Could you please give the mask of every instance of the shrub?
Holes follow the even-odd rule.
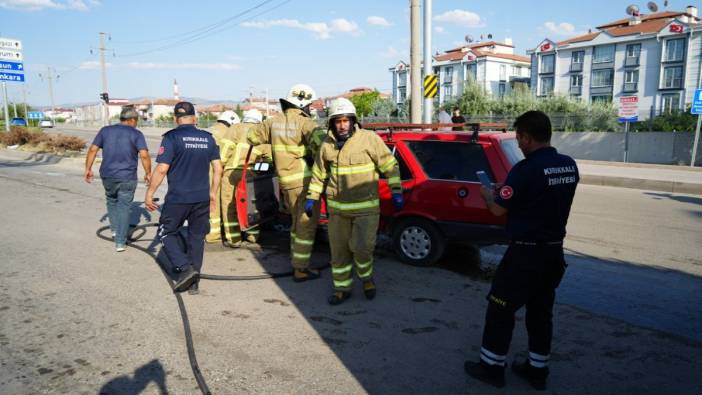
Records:
[[[67,151],[79,151],[83,149],[86,145],[86,141],[84,139],[74,136],[70,136],[58,134],[50,137],[48,144],[53,150],[58,152]]]
[[[17,126],[12,126],[10,132],[5,133],[1,136],[2,140],[2,144],[9,146],[16,145],[23,145],[27,144],[31,145],[35,145],[48,140],[48,136],[41,132],[35,132],[30,130],[25,127]]]

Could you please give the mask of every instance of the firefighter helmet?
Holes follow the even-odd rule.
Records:
[[[259,110],[255,109],[251,109],[251,110],[244,111],[243,116],[243,122],[246,123],[261,123],[262,121],[262,114]]]
[[[329,119],[337,117],[342,116],[356,117],[356,109],[353,103],[349,100],[345,98],[338,98],[333,100],[330,106],[329,111]]]
[[[229,124],[230,126],[234,124],[240,123],[240,119],[238,115],[233,111],[228,110],[230,111],[225,111],[220,114],[217,120],[225,122]]]
[[[296,107],[302,109],[312,103],[312,101],[316,99],[316,95],[314,91],[310,86],[303,84],[296,84],[290,89],[288,94],[286,98],[282,99]]]

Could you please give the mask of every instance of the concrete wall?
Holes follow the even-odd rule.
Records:
[[[694,132],[639,132],[637,133],[629,133],[629,162],[636,163],[669,164],[689,164],[691,160],[691,154],[694,141]],[[625,141],[625,133],[593,132],[558,132],[553,134],[552,143],[559,151],[576,159],[611,161],[623,161]],[[696,165],[702,165],[702,140],[698,147],[696,158]]]

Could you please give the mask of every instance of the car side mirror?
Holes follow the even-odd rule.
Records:
[[[256,171],[263,172],[267,172],[270,168],[270,167],[269,163],[263,162],[257,162],[256,164],[255,162],[254,169]]]

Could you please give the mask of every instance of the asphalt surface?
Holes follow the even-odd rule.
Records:
[[[105,213],[100,180],[89,186],[81,180],[81,160],[65,160],[53,165],[0,158],[0,202],[4,222],[0,234],[0,344],[0,387],[3,393],[159,393],[198,393],[187,359],[177,305],[156,263],[134,247],[117,255],[111,244],[94,237]],[[202,295],[184,297],[190,316],[196,351],[204,376],[214,393],[530,393],[529,387],[509,373],[507,389],[498,392],[465,377],[461,365],[466,358],[476,359],[489,284],[467,269],[466,255],[459,248],[435,268],[414,268],[400,264],[391,254],[378,250],[376,271],[380,296],[370,303],[362,298],[358,288],[350,302],[335,308],[324,303],[332,285],[327,271],[320,281],[296,285],[289,279],[232,282],[202,281]],[[560,290],[556,308],[552,372],[549,388],[554,393],[583,394],[592,393],[701,394],[699,353],[702,349],[702,283],[700,276],[702,201],[695,196],[581,185],[573,210],[566,245],[570,266]],[[251,274],[288,269],[283,234],[265,233],[271,248],[232,250],[208,246],[204,271],[222,274]],[[512,355],[524,355],[526,337],[521,313],[514,335]],[[156,221],[158,216],[135,207],[134,216],[142,223]],[[325,264],[329,252],[321,245],[313,259],[316,264]],[[152,230],[138,243],[149,247],[153,238]],[[143,200],[144,187],[139,185],[135,201]]]

